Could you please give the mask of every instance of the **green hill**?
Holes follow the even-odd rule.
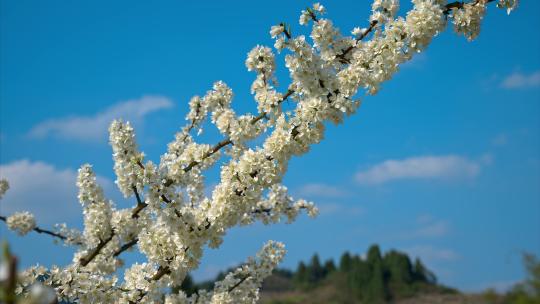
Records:
[[[264,281],[261,292],[261,303],[289,303],[382,303],[391,302],[416,296],[420,294],[454,294],[458,291],[437,284],[435,275],[417,258],[413,263],[407,254],[392,250],[382,255],[378,246],[372,245],[363,259],[360,255],[352,255],[347,252],[342,255],[337,265],[333,260],[328,260],[322,263],[317,254],[313,255],[309,262],[300,262],[296,270],[276,269],[273,274]],[[214,282],[224,278],[227,271],[218,274],[215,280],[194,284],[190,279],[185,282],[183,289],[190,293],[194,292],[197,288],[209,289],[213,287]]]

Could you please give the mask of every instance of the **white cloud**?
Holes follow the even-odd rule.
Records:
[[[76,178],[77,174],[75,170],[69,169],[59,169],[47,163],[38,161],[34,162],[27,160],[19,160],[4,165],[0,165],[0,177],[8,179],[10,186],[4,197],[0,203],[0,210],[3,215],[9,215],[14,212],[26,210],[32,213],[36,216],[37,221],[40,225],[44,224],[49,225],[62,222],[69,222],[81,218],[81,208],[77,198]],[[112,188],[114,184],[109,179],[98,176],[98,181],[106,190]]]
[[[425,179],[448,178],[471,178],[476,176],[480,172],[481,166],[484,162],[482,159],[479,163],[460,156],[450,155],[445,156],[420,156],[397,160],[391,159],[375,165],[367,170],[358,172],[355,177],[356,181],[360,184],[380,184],[394,180],[407,179]]]
[[[412,232],[411,236],[416,238],[421,237],[439,237],[447,235],[449,231],[449,226],[448,222],[442,220],[438,220],[428,224],[426,226],[420,227]]]
[[[408,253],[413,256],[419,257],[423,261],[429,264],[435,263],[439,261],[452,261],[458,259],[459,255],[455,252],[453,250],[436,248],[432,246],[428,245],[421,245],[403,249]]]
[[[526,74],[519,72],[515,72],[505,78],[501,83],[501,87],[508,89],[516,89],[529,88],[540,87],[540,71],[537,71],[530,74]]]
[[[301,196],[314,197],[312,198],[319,197],[333,197],[331,198],[343,197],[347,195],[346,191],[338,187],[330,185],[318,183],[310,183],[312,184],[307,184],[303,186],[299,189],[299,193]]]
[[[44,138],[49,136],[86,141],[94,141],[103,139],[106,136],[108,127],[113,119],[119,119],[128,120],[131,122],[136,122],[141,121],[147,114],[164,109],[170,108],[174,105],[171,100],[165,97],[157,96],[143,96],[142,98],[120,102],[93,116],[75,116],[63,118],[52,119],[39,123],[30,130],[29,135],[36,138]]]

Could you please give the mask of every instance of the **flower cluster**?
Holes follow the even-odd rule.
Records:
[[[78,174],[77,185],[79,189],[79,193],[78,198],[83,207],[84,223],[85,227],[84,232],[84,239],[87,246],[91,248],[97,246],[101,240],[104,240],[110,237],[112,232],[111,227],[112,208],[111,203],[104,198],[103,191],[96,181],[96,176],[92,170],[92,168],[89,164],[85,164],[79,169]]]
[[[401,65],[426,48],[437,34],[444,30],[448,22],[453,23],[457,32],[472,40],[478,35],[481,22],[489,0],[475,0],[468,3],[456,2],[448,4],[443,0],[413,0],[413,8],[402,17],[397,16],[399,0],[374,0],[368,26],[355,28],[352,37],[342,34],[332,21],[323,17],[327,10],[318,3],[301,12],[300,25],[313,24],[309,35],[293,36],[290,27],[284,23],[270,27],[270,36],[275,39],[274,49],[284,54],[286,67],[289,71],[290,82],[285,92],[277,92],[276,58],[271,47],[257,46],[248,53],[245,66],[256,74],[251,89],[259,114],[237,114],[232,107],[233,90],[220,80],[203,96],[190,99],[186,125],[177,133],[158,163],[146,161],[135,140],[135,132],[129,122],[113,121],[109,129],[117,186],[124,196],[137,200],[132,208],[118,208],[106,198],[90,165],[83,165],[79,170],[77,184],[84,217],[83,232],[59,224],[54,232],[37,227],[33,216],[27,212],[17,213],[6,219],[8,227],[23,235],[33,230],[46,233],[77,248],[71,264],[64,267],[31,267],[20,275],[17,293],[28,294],[36,282],[54,289],[59,301],[88,303],[255,303],[262,280],[271,273],[285,253],[283,244],[275,242],[268,242],[256,257],[229,274],[210,291],[199,291],[189,297],[182,292],[165,294],[171,287],[180,286],[187,274],[198,267],[205,247],[218,248],[229,228],[259,221],[265,224],[294,221],[302,211],[313,217],[319,212],[313,203],[291,197],[282,183],[291,158],[307,153],[312,146],[322,141],[327,123],[340,124],[360,106],[359,93],[375,94],[386,80],[391,79]],[[214,145],[196,142],[208,119],[224,138]],[[123,266],[122,253],[138,249],[146,257],[146,262]],[[211,191],[206,191],[206,170],[220,164],[219,181]],[[516,7],[518,0],[499,0],[497,6],[510,10]],[[7,181],[0,180],[0,198],[8,188]],[[123,267],[123,280],[118,279]]]
[[[453,9],[453,18],[454,28],[456,32],[464,35],[470,41],[474,40],[479,34],[480,30],[481,21],[485,13],[486,7],[486,0],[480,0],[475,3],[469,4],[464,4],[462,9]]]
[[[23,236],[34,229],[36,226],[35,217],[30,213],[25,211],[23,212],[19,212],[12,215],[8,217],[6,222],[9,229],[17,232],[21,236]]]
[[[307,25],[310,19],[311,20],[316,20],[318,15],[321,15],[327,12],[324,6],[319,3],[315,3],[312,7],[313,8],[307,8],[306,10],[302,10],[299,22],[302,25]]]
[[[370,17],[370,22],[377,21],[377,24],[381,25],[393,19],[399,9],[399,0],[375,0],[372,5],[372,14]]]
[[[144,186],[141,179],[143,169],[140,166],[144,155],[137,151],[137,146],[135,140],[135,135],[132,127],[129,122],[125,123],[115,120],[111,125],[109,129],[110,137],[110,143],[113,149],[114,166],[114,170],[117,176],[116,183],[123,194],[126,197],[133,195],[133,186],[141,190]]]
[[[512,10],[514,10],[519,4],[519,0],[499,0],[497,4],[497,7],[502,9],[506,9],[507,10],[507,14],[510,14]]]
[[[302,199],[296,201],[288,194],[287,187],[280,185],[273,185],[268,191],[267,198],[258,202],[249,213],[244,214],[244,218],[242,220],[242,224],[249,224],[256,220],[259,220],[265,224],[276,223],[280,221],[281,217],[285,216],[287,220],[287,223],[292,223],[296,218],[303,208],[311,218],[318,215],[318,209],[312,202],[308,202]]]
[[[200,303],[210,303],[214,304],[223,303],[256,303],[259,298],[258,292],[263,280],[271,274],[273,270],[283,258],[285,253],[284,245],[278,242],[268,241],[263,247],[256,256],[256,259],[249,259],[247,263],[226,275],[223,280],[215,283],[212,293],[203,291],[192,297],[193,302]],[[166,299],[166,303],[187,303],[185,296],[181,293],[180,295],[171,295]]]

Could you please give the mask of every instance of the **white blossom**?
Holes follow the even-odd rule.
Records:
[[[88,246],[93,247],[97,245],[101,241],[109,238],[112,232],[111,227],[112,207],[110,202],[105,199],[102,188],[97,184],[96,177],[89,164],[85,164],[78,171],[77,185],[79,189],[79,200],[83,206],[84,222],[85,227],[84,232],[84,239]]]
[[[486,0],[480,0],[473,4],[464,4],[462,9],[453,9],[453,18],[454,28],[456,32],[465,35],[469,41],[474,40],[479,34],[481,21],[485,13],[486,7]]]
[[[281,25],[276,25],[271,27],[270,34],[272,38],[274,38],[281,34],[285,31],[285,28],[283,24],[279,24]]]
[[[133,195],[133,187],[137,187],[137,189],[142,189],[143,185],[140,178],[142,170],[140,163],[141,163],[144,155],[137,151],[137,145],[135,141],[135,136],[134,131],[129,122],[125,123],[118,120],[114,120],[109,128],[110,138],[110,143],[113,149],[114,169],[117,177],[116,184],[124,195],[126,197]]]
[[[28,212],[24,211],[22,212],[18,212],[8,217],[6,222],[9,229],[14,231],[21,236],[25,235],[36,227],[35,216]]]
[[[497,4],[497,7],[502,9],[506,9],[508,15],[515,9],[517,8],[519,4],[519,0],[499,0]]]
[[[40,304],[51,304],[56,303],[57,299],[55,291],[53,289],[38,282],[33,284],[30,288],[29,296],[31,301],[31,303]]]

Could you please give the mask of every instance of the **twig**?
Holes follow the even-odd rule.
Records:
[[[132,247],[138,242],[138,238],[135,238],[129,242],[126,243],[119,248],[113,255],[115,257],[119,256],[122,253]]]
[[[69,238],[59,233],[54,232],[46,229],[41,228],[37,226],[36,227],[32,229],[34,231],[38,233],[45,234],[61,239],[63,241],[67,241],[68,239]],[[3,216],[0,215],[0,220],[6,222],[7,224],[7,217]],[[82,245],[82,243],[78,242],[74,242],[74,244],[78,245]]]

